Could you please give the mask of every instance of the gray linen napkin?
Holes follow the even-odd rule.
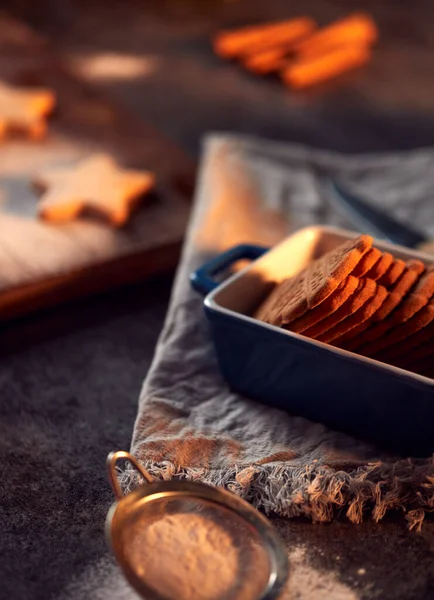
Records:
[[[368,444],[304,419],[258,404],[230,391],[220,375],[202,308],[202,298],[189,287],[189,274],[211,256],[237,243],[248,242],[272,245],[293,230],[312,223],[326,223],[348,226],[321,197],[319,176],[323,173],[331,174],[350,187],[428,232],[434,237],[434,207],[431,196],[434,185],[434,151],[418,151],[392,156],[344,156],[302,147],[214,134],[207,139],[196,194],[194,209],[165,325],[156,350],[153,364],[143,387],[132,443],[132,452],[143,461],[153,474],[162,478],[184,477],[225,486],[267,512],[290,517],[304,515],[318,521],[331,520],[338,510],[357,524],[369,510],[375,520],[380,520],[389,509],[403,508],[412,527],[420,527],[426,510],[434,503],[434,465],[432,460],[399,460]]]

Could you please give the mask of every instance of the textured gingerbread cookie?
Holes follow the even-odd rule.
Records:
[[[144,171],[126,170],[119,167],[110,156],[102,154],[92,156],[71,168],[53,169],[37,177],[34,182],[40,189],[45,190],[38,205],[40,217],[53,223],[61,223],[75,219],[85,211],[90,210],[107,219],[112,225],[121,226],[126,222],[138,201],[153,188],[156,179],[152,173]]]
[[[406,267],[406,263],[400,259],[395,259],[390,267],[384,275],[377,280],[380,285],[382,285],[388,289],[396,282],[403,273]]]
[[[387,296],[387,289],[380,285],[377,285],[375,295],[360,308],[357,312],[343,320],[333,328],[318,338],[323,341],[333,344],[331,345],[339,346],[341,342],[341,338],[347,334],[352,329],[369,319],[381,306]]]
[[[316,339],[320,339],[321,336],[336,326],[341,322],[358,311],[376,293],[377,285],[373,280],[367,279],[360,279],[358,285],[357,289],[339,309],[305,331],[303,335]]]
[[[410,318],[406,320],[402,324],[391,329],[387,334],[376,340],[366,347],[361,350],[362,355],[371,356],[381,361],[381,351],[394,345],[405,339],[410,337],[429,325],[434,319],[434,301],[432,300],[418,311]]]
[[[6,138],[8,134],[12,134],[16,132],[23,133],[33,139],[41,139],[45,134],[47,126],[47,117],[54,109],[56,102],[56,98],[54,92],[48,89],[28,88],[17,88],[0,81],[0,139]]]
[[[285,327],[296,333],[301,333],[335,312],[339,309],[356,290],[360,280],[350,274],[327,299],[301,317],[293,321],[290,325],[286,325]]]
[[[348,350],[354,350],[370,340],[370,333],[368,333],[368,329],[373,323],[380,322],[387,318],[399,305],[403,299],[412,289],[425,269],[425,264],[418,260],[412,260],[407,263],[405,271],[398,280],[391,288],[385,300],[379,310],[368,320],[349,332],[345,339],[341,340],[342,347]]]
[[[394,261],[392,254],[386,252],[382,254],[380,258],[364,275],[366,277],[375,281],[378,281],[381,277],[385,275],[390,268]]]
[[[353,271],[352,276],[360,278],[365,276],[369,271],[373,270],[375,265],[382,259],[382,252],[376,248],[371,248],[362,258],[358,264]]]
[[[378,356],[378,360],[403,367],[425,357],[428,347],[433,351],[434,333],[434,320],[432,322],[412,335],[406,338],[397,344],[390,347],[380,352]]]
[[[370,337],[370,341],[358,347],[357,351],[367,356],[371,356],[375,353],[380,351],[384,346],[380,346],[381,340],[388,331],[404,323],[415,315],[420,310],[427,305],[434,293],[434,266],[430,266],[421,278],[413,292],[404,298],[396,310],[385,320],[374,324],[366,333],[366,337]]]
[[[353,240],[347,241],[313,262],[305,269],[297,275],[285,280],[275,288],[258,310],[255,317],[273,325],[281,326],[286,325],[305,314],[307,310],[314,308],[330,296],[354,269],[364,255],[372,246],[372,237],[363,235]]]

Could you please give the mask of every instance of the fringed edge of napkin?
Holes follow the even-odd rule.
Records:
[[[156,480],[165,481],[176,479],[204,482],[211,485],[222,487],[236,494],[267,514],[272,514],[284,517],[306,517],[315,522],[329,522],[338,514],[344,514],[352,523],[359,524],[369,514],[376,523],[389,512],[399,510],[403,512],[410,528],[420,532],[426,513],[434,511],[434,458],[421,460],[407,459],[392,463],[372,463],[347,471],[315,463],[300,467],[291,466],[286,463],[275,463],[263,466],[251,465],[243,468],[219,469],[180,468],[168,461],[158,463],[140,462]],[[126,494],[144,481],[131,466],[119,472],[120,483]]]

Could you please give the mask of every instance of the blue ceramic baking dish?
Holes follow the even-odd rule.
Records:
[[[191,282],[194,288],[205,296],[204,307],[210,326],[221,371],[232,389],[258,401],[325,424],[330,427],[370,440],[401,453],[416,456],[430,455],[434,450],[434,380],[308,338],[261,322],[250,316],[275,283],[301,270],[308,262],[346,240],[359,234],[328,227],[317,226],[300,230],[272,249],[246,245],[240,245],[218,256],[191,275]],[[390,251],[401,259],[419,258],[430,264],[434,259],[425,254],[376,240],[375,245],[383,251]],[[249,266],[220,283],[213,278],[241,259],[251,259]]]

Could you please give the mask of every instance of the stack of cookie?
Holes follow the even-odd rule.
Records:
[[[406,262],[372,246],[373,241],[370,236],[363,235],[356,239],[348,241],[310,264],[301,272],[277,285],[255,313],[255,317],[265,322],[347,350],[428,376],[434,377],[434,265],[428,265],[419,260],[410,260]]]

